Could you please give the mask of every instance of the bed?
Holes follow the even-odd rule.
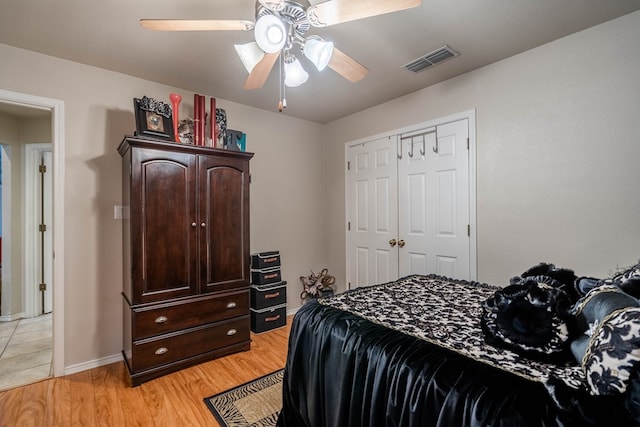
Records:
[[[606,325],[603,302],[592,296],[597,288],[620,291],[613,279],[601,280],[571,276],[571,290],[564,288],[561,278],[549,285],[547,276],[536,275],[536,283],[551,293],[542,295],[524,292],[524,298],[535,304],[543,302],[554,306],[545,333],[554,337],[542,344],[499,335],[501,318],[495,316],[496,308],[531,284],[530,277],[523,274],[502,287],[435,276],[412,275],[389,283],[354,290],[308,302],[296,313],[292,324],[283,384],[283,407],[276,424],[281,427],[336,426],[640,426],[640,375],[637,361],[640,357],[640,326],[634,329],[622,371],[623,382],[603,385],[606,374],[585,370],[585,360],[602,360],[584,342],[587,327],[595,337],[594,325]],[[630,309],[622,314],[634,314],[636,297],[630,296]],[[608,364],[602,372],[611,373]],[[565,299],[555,299],[560,293]],[[640,276],[640,263],[636,272]]]

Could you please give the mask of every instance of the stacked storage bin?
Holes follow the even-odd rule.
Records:
[[[286,325],[286,281],[282,281],[281,276],[281,261],[279,251],[272,251],[251,254],[251,289],[250,294],[251,330],[255,333],[265,332]]]

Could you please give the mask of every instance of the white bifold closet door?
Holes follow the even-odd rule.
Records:
[[[470,279],[470,242],[468,231],[470,220],[469,180],[468,119],[456,121],[401,135],[374,140],[348,148],[347,206],[348,234],[348,280],[350,288],[387,282],[411,274],[438,274],[461,279]]]

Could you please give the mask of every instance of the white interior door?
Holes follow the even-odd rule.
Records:
[[[395,138],[382,138],[353,146],[348,149],[347,217],[349,238],[347,252],[350,288],[386,282],[397,278],[398,271],[397,267],[398,247],[390,242],[397,238],[397,159]]]
[[[428,162],[434,158],[427,151],[427,147],[433,146],[435,142],[435,128],[401,136],[400,141],[398,165],[399,223],[398,229],[399,251],[399,277],[414,274],[427,274],[433,271],[433,266],[430,261],[433,256],[430,231],[428,224],[430,203],[428,196],[429,181],[433,179],[429,174]]]
[[[469,152],[468,147],[469,127],[467,118],[418,132],[403,138],[403,149],[398,169],[399,201],[399,239],[403,245],[399,250],[399,276],[433,273],[449,277],[470,280],[470,243],[468,228],[470,223],[469,194]]]
[[[347,263],[349,288],[388,282],[410,274],[435,274],[466,280],[475,280],[475,235],[470,232],[475,216],[475,194],[473,190],[472,173],[474,166],[470,141],[474,117],[465,115],[443,120],[441,124],[401,134],[347,146],[348,167],[347,176]]]

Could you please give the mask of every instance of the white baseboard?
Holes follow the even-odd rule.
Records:
[[[22,319],[27,317],[26,316],[24,312],[23,313],[13,314],[15,315],[4,316],[0,316],[0,322],[9,322]]]
[[[81,363],[65,367],[64,375],[68,375],[99,367],[122,361],[124,356],[120,353],[114,355]]]

